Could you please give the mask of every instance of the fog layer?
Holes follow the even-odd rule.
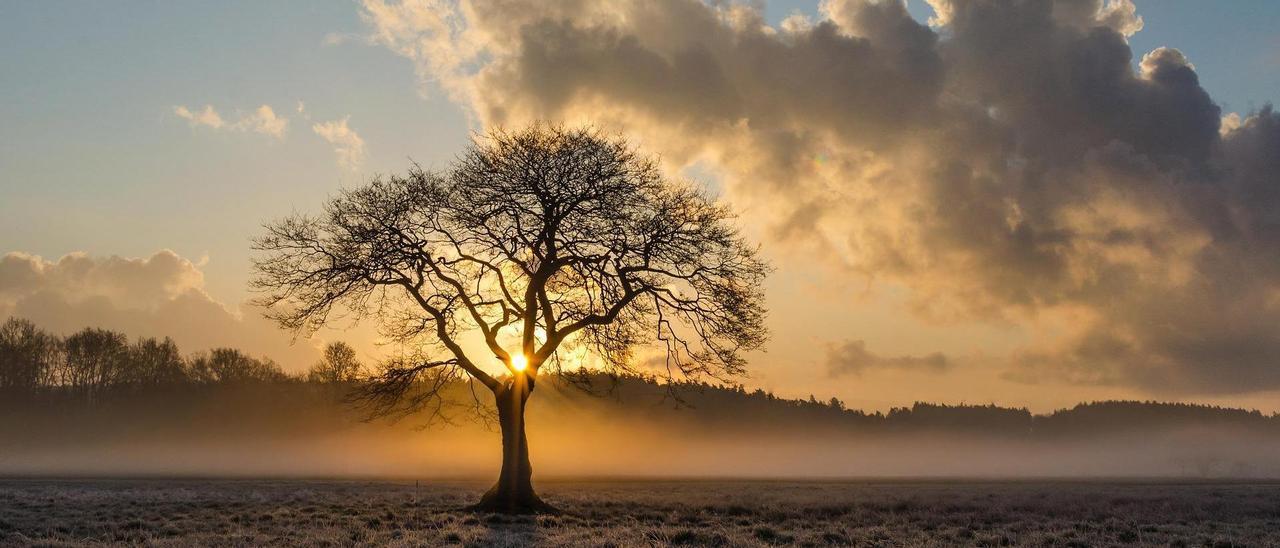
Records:
[[[1203,407],[1129,403],[1095,404],[1040,417],[1012,409],[918,405],[880,416],[842,409],[839,404],[782,400],[765,393],[687,385],[676,392],[684,403],[672,400],[664,387],[631,378],[615,386],[611,394],[591,395],[549,378],[531,401],[527,423],[536,477],[723,477],[798,478],[865,477],[1280,477],[1280,432],[1275,419],[1252,413]],[[500,439],[495,426],[475,417],[476,403],[461,385],[441,418],[428,422],[426,415],[366,422],[360,411],[343,402],[343,386],[295,382],[104,395],[92,402],[45,395],[5,401],[0,427],[0,475],[256,476],[444,478],[494,476],[500,464]]]

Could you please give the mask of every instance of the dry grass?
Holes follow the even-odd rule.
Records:
[[[472,514],[456,510],[476,498],[485,485],[474,483],[436,483],[418,488],[412,483],[316,481],[202,481],[188,480],[91,481],[8,480],[0,482],[0,545],[73,546],[106,544],[184,546],[311,545],[469,546],[824,545],[893,546],[1145,546],[1280,546],[1280,484],[1049,483],[845,482],[603,482],[542,481],[543,496],[565,510],[561,516],[515,517]]]

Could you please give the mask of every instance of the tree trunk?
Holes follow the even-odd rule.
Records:
[[[496,392],[495,396],[502,436],[503,458],[500,475],[496,483],[472,509],[480,511],[514,514],[557,513],[556,509],[540,499],[534,491],[531,481],[532,470],[525,431],[524,412],[526,403],[533,388],[533,379],[521,373]]]

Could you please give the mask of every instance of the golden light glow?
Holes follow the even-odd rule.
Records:
[[[526,368],[528,364],[527,358],[523,353],[518,353],[511,356],[511,365],[514,370],[518,371],[522,371]]]

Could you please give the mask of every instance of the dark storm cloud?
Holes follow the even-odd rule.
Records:
[[[1280,120],[1270,107],[1222,125],[1223,113],[1200,84],[1192,61],[1173,47],[1135,55],[1126,39],[1144,24],[1128,0],[933,0],[938,27],[922,26],[895,1],[833,0],[824,3],[820,22],[793,18],[777,29],[766,26],[756,10],[738,5],[684,0],[549,3],[524,1],[391,5],[369,0],[366,13],[378,40],[419,62],[422,73],[438,80],[484,123],[515,124],[534,119],[588,121],[627,131],[675,166],[704,159],[723,169],[728,194],[789,247],[806,248],[852,272],[904,284],[919,314],[942,321],[1000,321],[1040,327],[1041,337],[1014,355],[1008,378],[1124,385],[1160,393],[1229,393],[1280,388]]]

